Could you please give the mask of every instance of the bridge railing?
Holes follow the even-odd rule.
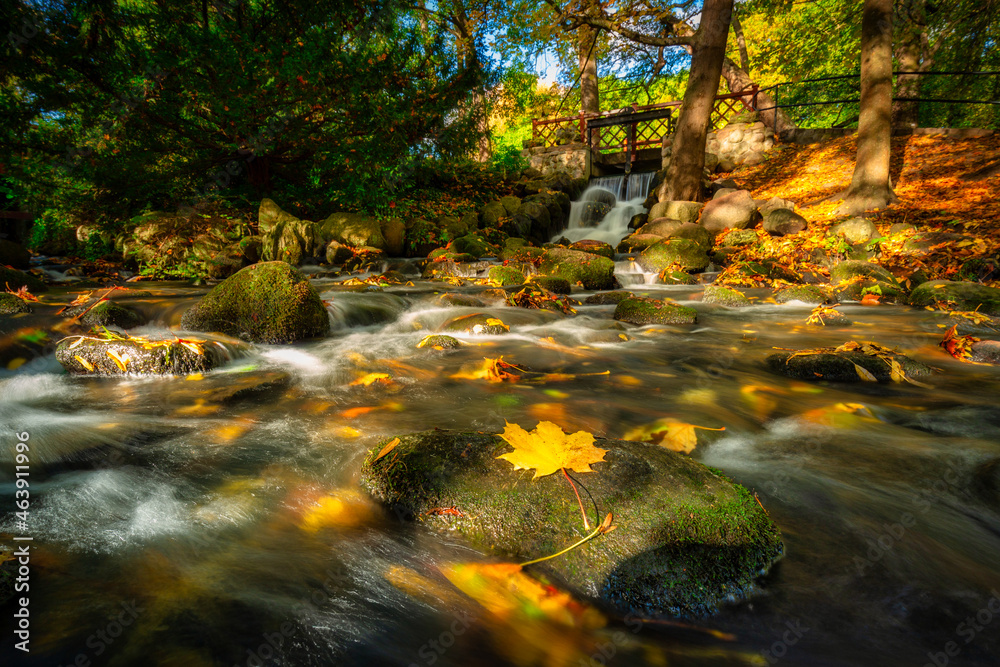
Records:
[[[532,139],[538,146],[549,147],[560,145],[564,137],[583,143],[588,143],[587,121],[599,119],[603,120],[623,113],[638,114],[645,112],[665,110],[668,114],[649,114],[658,117],[633,123],[609,124],[602,122],[600,131],[593,132],[593,150],[601,152],[622,152],[631,143],[631,150],[660,146],[663,137],[674,131],[677,119],[676,110],[682,105],[679,100],[649,105],[634,105],[629,108],[600,113],[588,113],[532,120]],[[755,85],[742,91],[716,96],[711,116],[712,130],[720,129],[732,115],[743,110],[756,110],[758,87]]]

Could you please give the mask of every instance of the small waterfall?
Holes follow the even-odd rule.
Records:
[[[571,210],[567,228],[554,236],[553,241],[563,236],[573,242],[586,239],[606,242],[614,246],[629,234],[628,225],[632,217],[646,211],[641,204],[648,194],[655,175],[654,171],[629,175],[628,179],[623,175],[609,176],[594,178],[579,200],[571,203]],[[600,217],[600,213],[605,213],[596,227],[591,222],[593,216]]]

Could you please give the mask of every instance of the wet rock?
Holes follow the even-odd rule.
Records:
[[[356,213],[338,212],[330,214],[319,226],[320,234],[322,241],[334,240],[353,247],[365,246],[385,250],[387,246],[378,221],[372,218]]]
[[[456,238],[449,244],[449,249],[455,253],[472,255],[475,261],[482,257],[496,255],[495,250],[483,239],[477,235],[471,234]]]
[[[870,221],[861,217],[856,217],[847,220],[836,225],[831,228],[829,236],[834,237],[841,236],[851,244],[865,243],[878,235],[877,227]]]
[[[745,229],[753,226],[757,217],[757,204],[748,191],[741,190],[706,203],[702,211],[699,223],[714,236],[728,229]]]
[[[732,288],[714,285],[710,285],[705,288],[703,296],[703,302],[717,304],[733,308],[740,308],[752,305],[749,299],[740,291]]]
[[[493,283],[501,286],[516,285],[524,284],[526,279],[523,273],[515,267],[507,266],[493,266],[489,268],[488,279]]]
[[[800,356],[787,352],[776,353],[767,357],[766,363],[773,372],[795,379],[804,380],[824,380],[840,382],[865,382],[855,366],[859,366],[872,375],[881,383],[892,382],[891,366],[880,357],[857,351],[836,352],[834,348],[824,348],[823,352],[806,354]],[[889,353],[890,357],[900,364],[901,368],[908,377],[918,379],[929,376],[932,372],[931,368],[904,355],[896,353]]]
[[[538,286],[549,292],[562,295],[567,295],[571,293],[571,285],[567,279],[557,277],[533,275],[529,280],[530,283]]]
[[[0,290],[11,290],[16,291],[22,287],[27,287],[29,292],[33,293],[39,293],[47,291],[47,286],[41,280],[30,274],[18,270],[0,266]]]
[[[1000,342],[991,340],[983,340],[973,344],[971,348],[971,361],[990,364],[1000,364]]]
[[[441,294],[437,299],[439,305],[451,307],[473,307],[480,308],[486,305],[483,300],[473,295],[448,292],[450,293]]]
[[[328,264],[335,265],[342,265],[354,256],[354,250],[338,241],[330,241],[327,245],[325,251],[325,257]]]
[[[615,320],[641,325],[652,324],[694,324],[697,320],[697,312],[693,309],[672,302],[643,297],[633,296],[620,301],[617,305],[613,316]]]
[[[592,254],[608,258],[613,260],[615,253],[615,249],[609,244],[601,241],[593,240],[581,240],[570,245],[569,249]]]
[[[442,350],[459,348],[462,343],[457,339],[451,336],[440,334],[432,334],[426,336],[418,343],[417,347],[423,349]]]
[[[701,271],[708,267],[710,260],[706,253],[705,247],[693,240],[687,239],[670,239],[656,244],[647,248],[640,253],[637,261],[644,270],[652,272],[659,272],[669,268],[679,268],[689,271]]]
[[[565,279],[571,284],[581,283],[584,289],[593,290],[610,289],[617,285],[614,276],[614,262],[608,258],[568,249],[558,248],[551,248],[545,251],[539,266],[540,272],[547,275]]]
[[[671,285],[694,285],[698,283],[697,279],[692,275],[682,270],[678,269],[667,268],[659,272],[657,276],[657,283]]]
[[[969,282],[960,282],[940,280],[936,280],[923,283],[913,289],[909,299],[909,305],[919,307],[933,305],[937,302],[954,302],[954,310],[971,311],[978,310],[983,313],[993,315],[1000,315],[1000,288],[990,287]]]
[[[81,317],[80,322],[87,326],[94,326],[115,327],[123,329],[128,329],[143,325],[147,322],[147,317],[129,307],[121,305],[112,301],[102,301],[89,310]]]
[[[212,289],[202,300],[182,316],[182,327],[197,331],[217,331],[227,335],[253,342],[276,344],[325,335],[330,331],[329,317],[317,292],[301,274],[285,262],[276,261],[256,264],[241,270]]]
[[[499,319],[491,315],[483,313],[475,313],[451,318],[441,326],[441,331],[456,332],[477,335],[501,335],[509,333],[509,328]]]
[[[586,201],[580,203],[581,207],[580,225],[586,227],[596,227],[612,209],[612,206],[600,201]]]
[[[367,246],[362,246],[354,249],[354,253],[352,257],[345,261],[343,266],[345,270],[352,271],[368,271],[381,272],[387,258],[384,250],[378,248]]]
[[[779,531],[752,495],[736,483],[683,455],[644,443],[597,438],[594,445],[607,450],[603,461],[592,465],[594,472],[584,474],[588,490],[604,512],[613,512],[618,528],[579,548],[539,565],[585,595],[599,597],[620,610],[652,615],[705,616],[726,602],[746,596],[753,590],[755,578],[782,555]],[[554,553],[582,537],[579,510],[561,475],[552,475],[533,480],[531,472],[519,471],[498,456],[510,450],[510,446],[494,434],[437,430],[401,436],[391,455],[376,459],[388,440],[375,445],[362,467],[361,485],[400,517],[412,518],[445,535],[460,535],[472,546],[514,563]],[[457,511],[436,516],[430,510],[450,506]]]
[[[657,234],[651,234],[637,233],[624,238],[617,247],[617,251],[623,253],[641,251],[651,246],[663,241],[664,237]]]
[[[831,299],[823,290],[816,286],[812,285],[796,285],[779,289],[774,292],[773,297],[777,303],[781,304],[795,301],[799,301],[808,304],[815,305],[827,303]]]
[[[31,255],[28,250],[21,245],[4,239],[0,239],[0,265],[6,265],[16,269],[28,269]]]
[[[830,269],[831,276],[830,281],[834,288],[835,293],[840,300],[860,300],[867,294],[875,294],[885,301],[897,301],[905,298],[906,292],[892,274],[879,265],[859,260],[848,260],[839,263]]]
[[[680,228],[683,223],[678,220],[667,218],[658,218],[649,221],[638,230],[636,234],[649,235],[655,235],[663,237],[668,237],[671,233]]]
[[[586,305],[616,305],[624,299],[630,298],[634,295],[626,290],[614,290],[616,291],[601,292],[590,296],[583,300]]]
[[[808,222],[804,217],[789,209],[783,208],[776,208],[768,213],[763,220],[763,229],[773,236],[782,236],[796,234],[806,230],[808,226]]]
[[[638,214],[633,216],[630,220],[627,228],[632,231],[636,230],[640,228],[644,225],[650,220],[647,214]]]
[[[33,312],[27,302],[13,294],[4,292],[0,292],[0,315],[9,315]]]
[[[247,354],[249,348],[238,341],[221,341],[191,337],[182,339],[151,340],[144,338],[125,337],[106,339],[88,336],[70,336],[58,342],[56,349],[56,359],[69,372],[75,374],[108,375],[142,374],[165,375],[182,375],[209,371]]]
[[[394,257],[402,257],[405,245],[406,227],[402,219],[398,218],[389,218],[380,222],[380,229],[385,242],[385,250],[388,255]]]

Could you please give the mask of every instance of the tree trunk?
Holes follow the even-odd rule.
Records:
[[[732,26],[734,34],[736,38],[740,56],[740,67],[748,76],[750,71],[749,57],[742,26],[738,17],[738,13],[734,10],[732,17]]]
[[[490,161],[492,157],[492,151],[491,134],[486,96],[483,92],[473,92],[473,111],[477,116],[476,124],[478,133],[477,146],[477,162],[486,163]]]
[[[663,184],[658,193],[659,201],[673,201],[677,200],[698,201],[702,198],[701,182],[703,174],[706,139],[715,97],[719,87],[734,0],[705,0],[702,11],[701,22],[693,39],[691,66],[681,113],[673,139],[671,159]]]
[[[893,11],[892,0],[865,0],[862,20],[861,65],[861,94],[856,163],[851,185],[837,214],[842,215],[854,215],[870,210],[882,208],[898,200],[891,187],[890,174],[892,84],[892,25]]]
[[[760,112],[761,120],[775,131],[775,135],[780,138],[797,129],[797,125],[791,120],[783,110],[774,108],[776,103],[773,97],[766,92],[759,92],[757,98],[757,108],[764,110]],[[729,92],[734,93],[745,90],[755,84],[748,73],[727,57],[723,62],[722,75],[726,82]],[[748,97],[745,101],[749,104],[751,100]]]
[[[599,84],[597,72],[597,40],[599,36],[599,31],[583,24],[578,30],[578,41],[580,80],[581,110],[588,113],[599,113],[600,109],[599,92]],[[592,11],[592,5],[587,11]]]
[[[927,51],[928,37],[924,1],[916,0],[905,7],[907,11],[902,11],[903,23],[899,31],[900,41],[896,50],[896,60],[899,71],[908,72],[924,71],[930,66],[930,57]],[[913,129],[919,126],[919,103],[894,101],[892,107],[892,128]],[[900,75],[897,79],[897,97],[920,98],[922,77],[918,75]]]

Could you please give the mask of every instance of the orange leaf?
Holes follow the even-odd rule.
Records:
[[[514,451],[500,455],[496,458],[507,460],[517,469],[535,469],[534,479],[552,474],[564,468],[580,472],[595,472],[591,469],[590,464],[603,461],[607,451],[593,445],[594,439],[592,434],[582,431],[569,435],[565,434],[558,425],[542,420],[530,434],[516,424],[506,423],[506,429],[500,436],[513,447]]]

